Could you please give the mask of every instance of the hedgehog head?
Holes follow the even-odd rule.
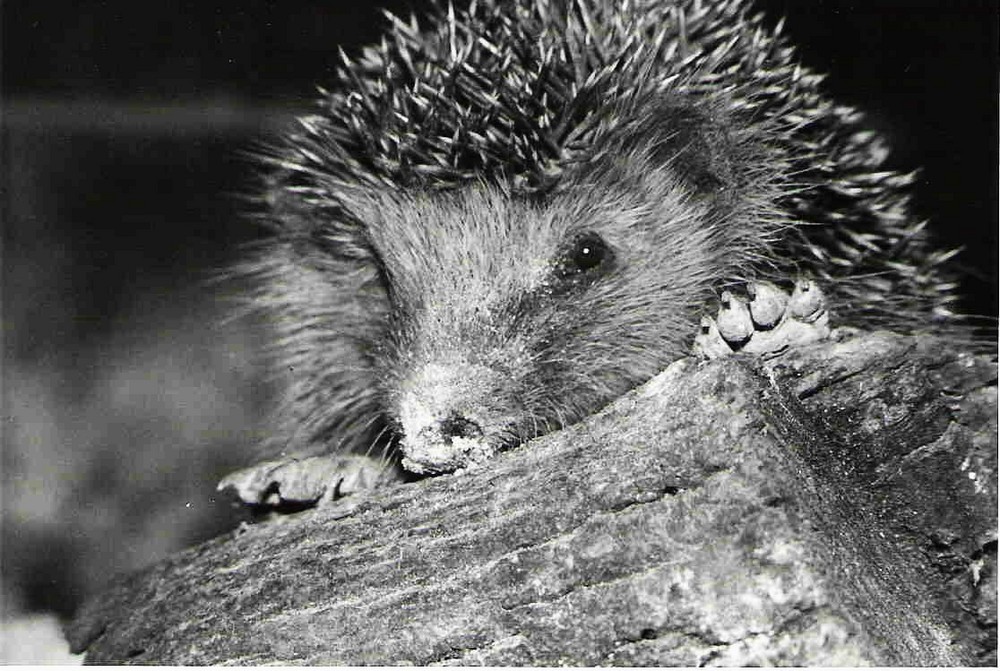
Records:
[[[732,193],[709,171],[676,170],[676,153],[664,154],[645,148],[569,172],[557,191],[544,195],[515,193],[498,185],[476,184],[446,192],[395,192],[364,196],[350,205],[364,223],[364,233],[383,271],[387,308],[381,319],[382,338],[372,345],[373,372],[382,393],[381,405],[402,436],[403,466],[414,472],[444,472],[488,459],[496,450],[576,419],[648,378],[685,353],[712,278],[726,271],[731,232],[725,221],[735,215]]]

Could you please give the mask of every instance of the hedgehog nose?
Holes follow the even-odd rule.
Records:
[[[405,469],[417,474],[434,474],[451,472],[459,468],[483,461],[491,456],[496,450],[484,439],[485,433],[480,424],[457,413],[453,413],[442,420],[435,421],[404,435],[402,445],[402,464]]]
[[[442,363],[432,362],[416,368],[401,384],[396,414],[402,434],[401,449],[403,467],[413,473],[430,474],[444,473],[483,463],[498,450],[497,436],[490,435],[496,420],[491,413],[491,403],[498,385],[498,374],[492,369],[478,365],[470,365],[459,358]]]
[[[449,443],[455,438],[476,439],[483,437],[483,431],[479,424],[464,417],[457,413],[454,413],[439,423],[439,430],[440,434],[445,441]]]

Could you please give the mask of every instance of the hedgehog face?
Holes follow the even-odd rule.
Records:
[[[566,163],[556,184],[544,192],[519,192],[498,176],[459,186],[391,189],[358,183],[306,184],[302,191],[333,207],[325,210],[297,197],[300,187],[289,185],[278,191],[286,256],[271,254],[268,305],[279,305],[285,331],[281,358],[289,373],[285,439],[295,450],[304,442],[326,450],[349,444],[358,451],[391,444],[386,435],[400,436],[404,468],[417,473],[445,472],[488,460],[496,451],[572,423],[649,378],[688,352],[702,308],[721,279],[739,274],[753,247],[745,236],[769,225],[765,198],[746,188],[746,160],[736,161],[730,137],[718,130],[715,112],[693,111],[672,96],[594,144],[590,156]]]
[[[384,411],[402,434],[403,466],[416,473],[446,472],[488,460],[496,451],[574,421],[651,376],[685,352],[694,333],[694,321],[716,264],[709,209],[665,169],[632,176],[614,175],[611,184],[596,178],[581,178],[545,199],[526,199],[494,187],[481,186],[445,193],[374,198],[360,215],[366,222],[368,236],[382,267],[391,309],[381,344],[374,346],[376,378],[380,381]]]

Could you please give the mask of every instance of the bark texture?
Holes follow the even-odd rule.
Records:
[[[344,499],[326,507],[247,527],[185,552],[134,576],[87,604],[67,630],[74,650],[88,649],[88,662],[180,664],[748,665],[940,665],[996,663],[997,389],[994,363],[945,348],[940,341],[876,334],[851,335],[765,361],[738,356],[709,363],[684,360],[587,420],[503,454],[482,471],[439,477]]]

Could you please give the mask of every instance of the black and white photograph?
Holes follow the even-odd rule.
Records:
[[[592,667],[620,666],[993,667],[997,666],[997,431],[1000,7],[994,0],[343,0],[31,3],[17,0],[0,7],[0,142],[2,459],[0,477],[0,664]]]

